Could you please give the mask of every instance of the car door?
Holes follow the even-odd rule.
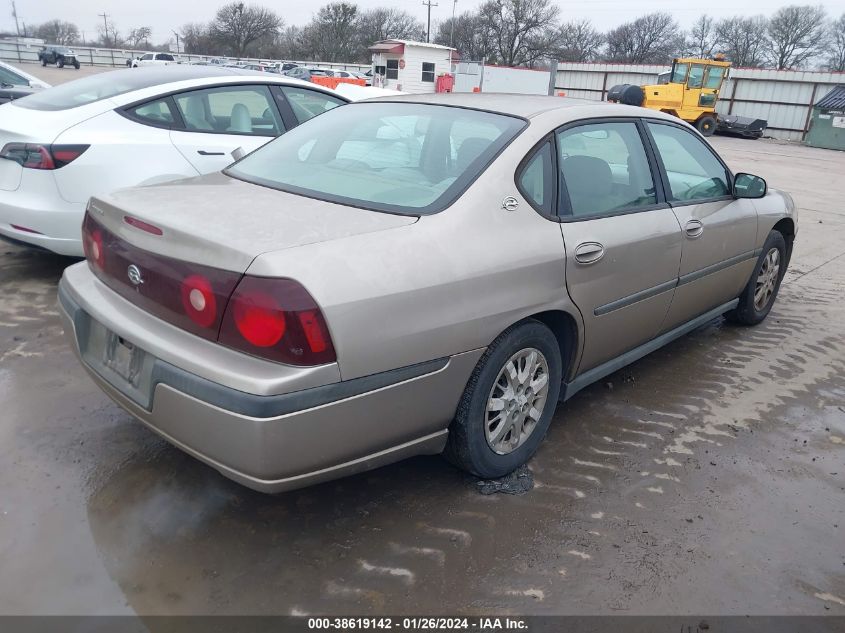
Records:
[[[172,130],[170,134],[172,142],[192,165],[202,174],[221,170],[233,162],[232,152],[239,147],[248,153],[283,133],[287,129],[267,85],[259,84],[223,86],[185,92],[174,95],[175,103],[184,123],[183,129]]]
[[[154,54],[149,53],[142,56],[137,62],[137,66],[147,66],[153,64]]]
[[[641,123],[631,119],[607,119],[570,124],[557,132],[560,191],[561,226],[566,252],[566,283],[570,296],[582,314],[585,332],[579,372],[589,370],[655,337],[671,305],[681,257],[682,236],[676,217],[663,198],[653,157],[646,152],[645,131]]]
[[[746,284],[754,266],[757,216],[753,201],[746,199],[734,199],[731,193],[732,176],[727,168],[704,139],[686,126],[667,121],[648,121],[646,125],[655,149],[667,199],[683,231],[683,251],[675,297],[662,329],[668,330],[736,298]]]

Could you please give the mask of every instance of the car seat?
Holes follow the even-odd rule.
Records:
[[[235,133],[250,134],[253,132],[252,120],[248,109],[243,103],[235,103],[232,108],[230,120],[230,124],[226,131]]]
[[[202,96],[198,95],[189,95],[186,99],[186,105],[184,111],[185,122],[188,129],[203,131],[214,131],[214,126],[206,117],[205,105]]]
[[[571,204],[573,216],[588,215],[609,210],[617,206],[613,192],[613,180],[611,168],[608,163],[601,159],[595,157],[575,155],[568,157],[561,161],[561,169]]]

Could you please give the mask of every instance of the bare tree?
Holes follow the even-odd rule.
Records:
[[[211,34],[219,43],[237,57],[244,57],[249,46],[258,39],[268,35],[277,33],[283,24],[281,18],[272,11],[264,7],[253,5],[248,6],[241,2],[233,2],[219,8],[210,29]]]
[[[745,17],[735,16],[719,20],[716,26],[716,37],[719,49],[735,67],[746,67],[750,68],[759,67],[764,64],[768,42],[768,22],[764,16]]]
[[[361,61],[369,60],[368,47],[375,42],[387,39],[397,39],[420,40],[424,38],[425,28],[422,22],[412,15],[403,10],[391,7],[370,9],[361,13],[357,22],[358,43],[357,47],[356,58]]]
[[[149,27],[136,27],[138,28],[131,29],[126,39],[126,45],[133,49],[139,48],[143,43],[147,42],[152,34],[152,29]]]
[[[213,49],[212,39],[208,25],[199,23],[187,23],[181,27],[179,35],[181,40],[183,51],[190,54],[197,54],[210,53]]]
[[[108,21],[103,25],[97,27],[100,44],[105,47],[109,47],[118,48],[122,41],[120,34],[115,25],[112,21]]]
[[[474,61],[481,61],[495,56],[494,49],[494,36],[483,19],[475,12],[466,12],[455,17],[454,19],[450,18],[438,24],[434,41],[435,43],[446,46],[452,46],[457,49],[462,59]]]
[[[649,64],[668,63],[683,48],[683,37],[677,24],[670,14],[657,12],[646,15],[624,24],[610,31],[607,35],[607,56],[610,61],[630,63]]]
[[[559,12],[558,7],[551,4],[549,0],[488,0],[478,9],[483,25],[489,32],[492,38],[494,53],[498,61],[508,66],[531,64],[549,54],[554,40],[554,29]]]
[[[845,12],[836,20],[830,24],[830,32],[828,38],[828,43],[829,55],[827,61],[827,69],[836,72],[845,72]]]
[[[686,48],[690,55],[701,58],[709,58],[712,56],[717,43],[716,30],[714,19],[706,14],[702,14],[693,25],[688,35],[686,43]]]
[[[302,60],[310,55],[304,42],[304,30],[301,26],[292,25],[282,30],[277,39],[278,47],[278,55],[280,59],[291,60]]]
[[[820,6],[803,6],[791,5],[778,10],[770,20],[768,25],[769,47],[769,61],[778,69],[797,68],[821,54],[824,47],[827,34],[826,15],[825,10]]]
[[[77,41],[79,37],[79,29],[75,24],[65,21],[54,19],[37,26],[34,30],[35,37],[42,39],[49,43],[54,43],[60,45],[70,45]]]
[[[326,62],[348,61],[354,57],[358,36],[357,28],[359,17],[358,6],[347,2],[336,2],[322,6],[303,31],[303,42],[309,55]]]
[[[560,26],[556,35],[554,48],[552,52],[558,61],[587,62],[597,58],[605,40],[605,36],[595,29],[589,20],[567,22]]]

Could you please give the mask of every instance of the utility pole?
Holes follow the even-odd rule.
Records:
[[[176,40],[176,42],[177,54],[181,54],[182,51],[180,50],[179,39],[179,35],[176,31],[172,31],[175,36]]]
[[[453,0],[453,6],[451,26],[450,35],[450,48],[454,48],[454,40],[455,18],[456,6],[458,0]],[[451,52],[450,55],[451,57]]]
[[[105,12],[102,14],[98,14],[98,17],[102,17],[104,21],[104,42],[108,47],[109,41],[108,24],[107,19],[109,16]]]
[[[427,20],[426,43],[430,42],[431,13],[432,6],[438,6],[438,3],[434,2],[431,0],[423,0],[422,4],[427,7]]]
[[[17,16],[15,1],[11,0],[12,10],[12,16],[13,16],[15,20],[17,36],[20,37],[21,33],[20,32],[20,27],[18,21],[18,14]]]

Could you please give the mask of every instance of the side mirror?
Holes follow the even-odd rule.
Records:
[[[739,173],[734,177],[733,192],[733,196],[738,199],[742,198],[749,199],[758,199],[764,197],[767,192],[767,182],[761,177],[746,173]]]

